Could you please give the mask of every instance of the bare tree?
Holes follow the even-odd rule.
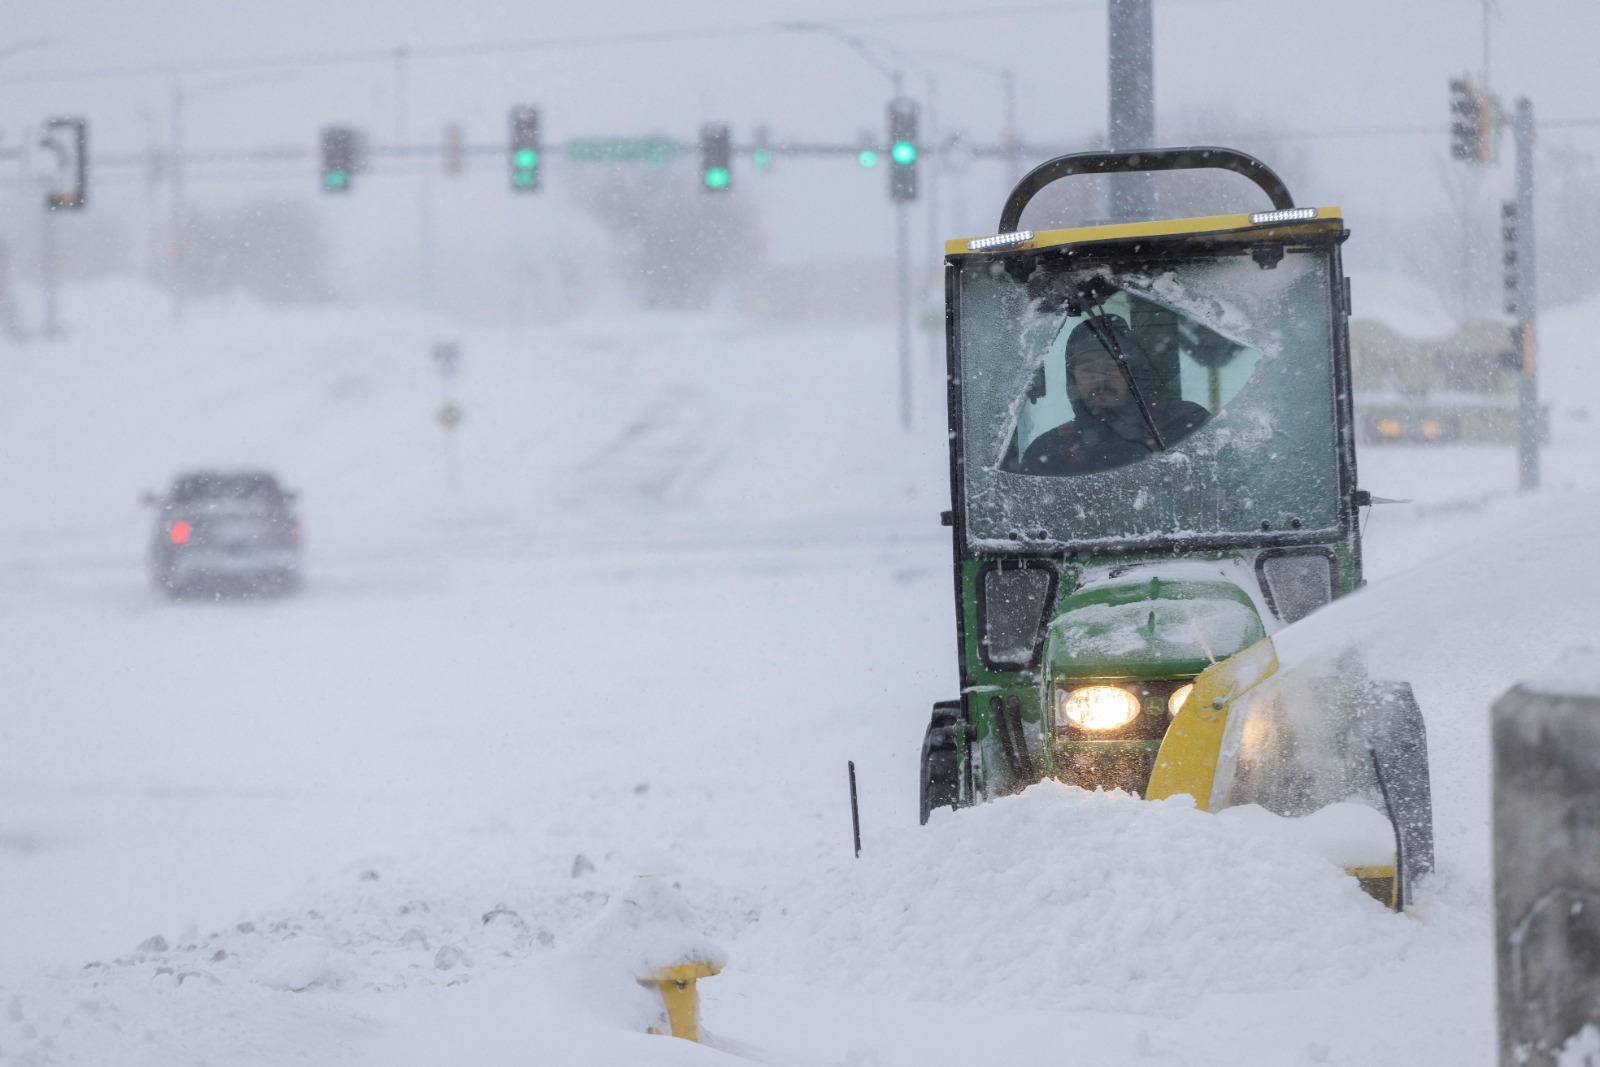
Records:
[[[613,233],[622,277],[637,290],[646,307],[682,309],[704,307],[726,281],[756,265],[762,250],[755,210],[735,192],[707,193],[700,190],[692,170],[682,164],[595,165],[593,180],[579,187],[578,201]]]
[[[1571,149],[1555,149],[1539,160],[1540,184],[1536,214],[1537,241],[1538,299],[1544,309],[1574,304],[1600,292],[1600,203],[1596,203],[1597,172],[1592,155]]]
[[[282,303],[314,301],[327,298],[330,289],[321,273],[323,243],[314,213],[304,200],[260,200],[218,212],[191,211],[173,259],[174,282],[190,297],[203,297],[235,291],[247,292],[269,302]]]

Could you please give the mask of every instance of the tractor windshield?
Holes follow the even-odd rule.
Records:
[[[1294,251],[1264,268],[1246,254],[1127,267],[1119,264],[1052,266],[1045,256],[1025,267],[993,260],[969,261],[961,267],[958,342],[962,381],[964,473],[968,535],[974,545],[1211,537],[1336,528],[1339,520],[1329,261],[1326,251]]]

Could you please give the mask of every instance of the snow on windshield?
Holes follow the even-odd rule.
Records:
[[[1040,265],[1023,281],[997,263],[970,263],[962,274],[960,345],[969,535],[977,546],[1035,541],[1055,542],[1331,528],[1339,521],[1328,264],[1325,253],[1301,251],[1268,271],[1245,257],[1189,261],[1148,270]]]

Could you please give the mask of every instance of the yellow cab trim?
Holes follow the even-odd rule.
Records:
[[[1318,231],[1342,227],[1342,209],[1338,207],[1321,207],[1314,218],[1294,222],[1256,225],[1250,222],[1249,213],[1101,225],[1039,231],[1028,241],[1002,249],[971,251],[967,247],[968,238],[950,239],[945,244],[945,256],[986,255],[1023,250],[1033,250],[1070,245],[1149,238],[1230,234],[1239,234],[1250,239],[1285,237],[1311,229]]]

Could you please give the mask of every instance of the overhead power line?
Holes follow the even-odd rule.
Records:
[[[287,67],[310,67],[393,62],[397,59],[450,59],[541,50],[668,43],[793,33],[790,23],[763,23],[738,26],[701,27],[652,31],[622,31],[452,45],[404,46],[187,63],[182,62],[103,66],[0,76],[0,84],[41,84],[59,82],[151,78]],[[863,26],[910,25],[993,18],[1035,17],[1102,9],[1104,0],[1068,0],[1070,2],[873,16],[832,20],[834,26]],[[1165,0],[1170,3],[1194,3],[1200,0]]]
[[[370,63],[390,63],[400,59],[450,59],[541,50],[668,43],[793,33],[792,22],[781,22],[650,31],[623,31],[453,45],[407,46],[210,61],[115,65],[0,75],[0,84],[39,84],[79,81],[156,78],[288,67],[322,67]],[[906,26],[1000,18],[1021,18],[1104,11],[1104,0],[1065,0],[1061,2],[854,17],[828,20],[830,25],[847,28]],[[1164,6],[1194,6],[1229,2],[1225,0],[1158,0]]]

